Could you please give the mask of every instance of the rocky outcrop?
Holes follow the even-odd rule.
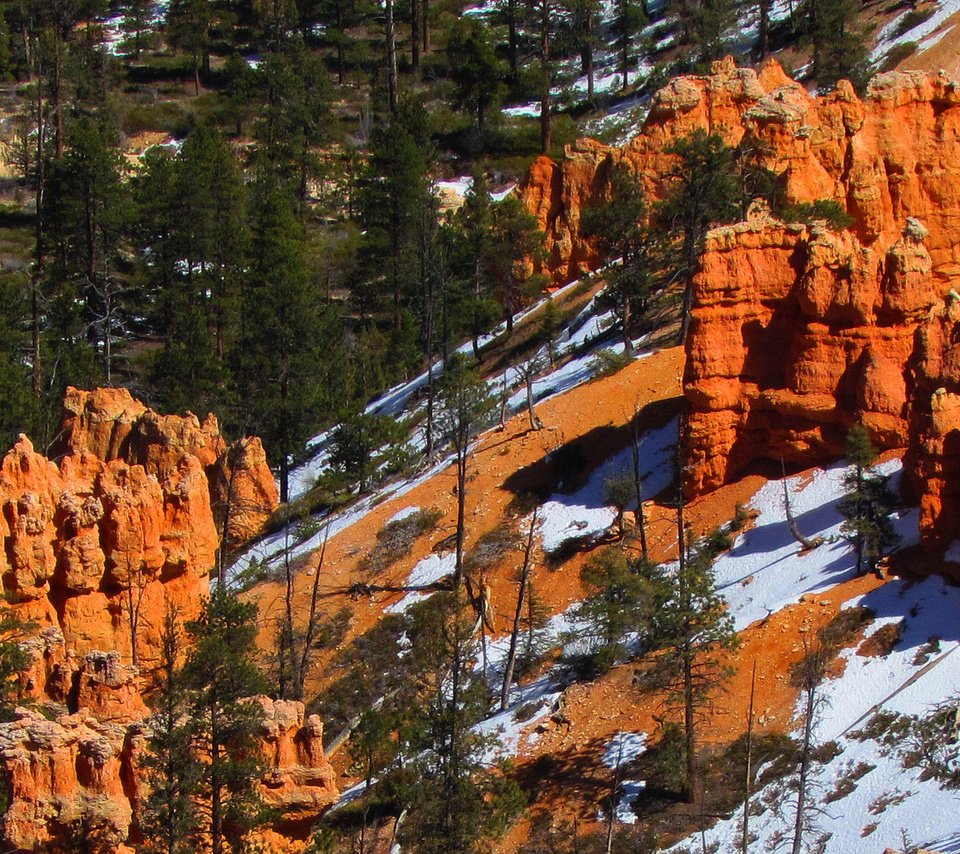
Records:
[[[207,481],[200,462],[189,454],[162,482],[139,466],[116,460],[105,462],[85,450],[63,457],[57,465],[38,454],[24,435],[0,462],[0,535],[3,539],[2,578],[4,592],[21,616],[33,619],[41,629],[53,625],[61,630],[67,648],[78,657],[94,650],[118,650],[127,659],[149,664],[153,657],[166,600],[172,600],[188,618],[196,614],[219,546]]]
[[[278,491],[262,445],[257,437],[246,437],[228,445],[222,436],[215,416],[209,413],[202,422],[189,411],[183,415],[160,415],[134,399],[125,388],[102,388],[89,391],[67,388],[60,432],[51,452],[56,456],[87,451],[106,462],[121,460],[132,466],[139,466],[162,483],[177,473],[184,457],[189,456],[198,460],[209,483],[210,501],[216,515],[218,532],[225,533],[228,546],[235,547],[260,533],[266,521],[278,505]]]
[[[91,651],[116,650],[127,660],[149,667],[154,659],[167,600],[173,602],[186,620],[197,613],[224,534],[231,548],[258,534],[265,519],[277,505],[277,490],[259,439],[248,438],[227,446],[212,415],[202,423],[194,416],[160,416],[133,399],[126,389],[99,389],[91,392],[69,389],[65,403],[64,418],[55,447],[56,462],[37,453],[24,435],[0,462],[0,534],[4,546],[0,564],[4,592],[20,616],[34,620],[40,629],[56,627],[71,655],[81,658]]]
[[[50,719],[30,709],[19,708],[12,723],[0,724],[0,767],[10,782],[10,805],[2,821],[4,840],[14,851],[48,850],[82,833],[90,843],[90,850],[106,852],[126,851],[136,827],[137,812],[149,785],[139,761],[149,732],[149,720],[142,715],[132,721],[114,722],[85,708],[74,714],[59,714]],[[309,823],[338,798],[334,771],[325,758],[322,747],[322,725],[315,715],[304,721],[303,703],[255,698],[265,711],[259,747],[267,770],[260,786],[264,801],[279,813],[281,823]]]
[[[690,407],[685,439],[691,460],[685,476],[687,493],[699,494],[724,483],[760,457],[804,466],[839,457],[849,425],[862,420],[880,448],[906,447],[909,479],[921,502],[921,524],[926,544],[939,547],[960,528],[960,329],[956,322],[960,269],[960,149],[955,140],[960,113],[960,85],[941,74],[907,72],[878,75],[861,101],[845,81],[826,97],[813,97],[772,62],[757,73],[725,61],[714,64],[711,75],[677,78],[655,96],[643,130],[623,149],[583,140],[568,148],[563,162],[538,161],[522,186],[522,198],[546,231],[548,248],[544,269],[558,281],[570,280],[598,263],[589,239],[579,232],[582,210],[610,202],[610,171],[623,162],[641,177],[649,200],[664,198],[676,161],[666,148],[698,127],[721,135],[728,144],[750,151],[755,163],[777,174],[790,202],[836,201],[854,218],[845,230],[780,222],[761,213],[746,222],[711,232],[696,283],[684,389]]]
[[[261,697],[256,700],[264,710],[260,734],[261,752],[269,769],[263,778],[260,790],[265,803],[278,811],[286,822],[303,823],[313,819],[337,799],[336,773],[325,757],[323,746],[323,725],[317,714],[304,719],[304,705],[297,701],[272,700],[266,697]]]

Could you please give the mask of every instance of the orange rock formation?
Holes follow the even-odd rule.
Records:
[[[599,262],[588,240],[579,232],[582,209],[609,202],[611,169],[624,161],[642,177],[649,200],[662,199],[675,158],[664,152],[671,142],[699,128],[720,134],[728,144],[749,146],[761,165],[779,175],[791,202],[835,199],[855,219],[850,230],[781,223],[760,213],[747,222],[711,232],[696,284],[684,386],[690,409],[685,439],[690,458],[686,487],[695,495],[724,483],[761,457],[804,465],[839,457],[846,429],[860,419],[881,447],[908,447],[907,466],[922,506],[921,526],[927,543],[940,546],[960,522],[960,325],[954,280],[960,276],[960,144],[960,85],[943,75],[914,72],[883,74],[874,79],[862,101],[844,81],[829,96],[812,97],[772,62],[757,73],[725,61],[715,64],[709,76],[677,78],[655,96],[644,129],[626,147],[615,149],[586,139],[570,147],[560,165],[541,158],[529,174],[522,191],[525,203],[546,231],[549,253],[544,269],[557,280],[570,280]]]
[[[3,587],[15,610],[38,627],[23,645],[31,660],[21,679],[24,698],[50,704],[54,718],[20,708],[13,723],[0,724],[0,771],[10,784],[11,804],[3,821],[4,841],[17,850],[42,850],[82,832],[99,850],[126,850],[144,784],[137,760],[149,723],[143,674],[155,663],[167,602],[175,604],[183,620],[197,616],[223,536],[234,546],[257,534],[277,503],[277,490],[259,439],[248,438],[227,446],[212,414],[201,424],[195,416],[160,416],[132,398],[126,389],[69,390],[53,461],[39,454],[24,435],[0,462],[0,533],[4,547]],[[269,769],[261,787],[265,799],[288,822],[309,822],[336,798],[335,774],[322,751],[322,723],[314,716],[305,721],[303,704],[256,699],[265,712],[260,748]]]
[[[2,823],[4,841],[14,850],[32,851],[49,850],[84,833],[93,851],[128,851],[137,810],[148,786],[138,762],[149,728],[149,719],[113,721],[85,708],[74,714],[59,714],[52,720],[31,709],[19,708],[13,722],[0,726],[0,764],[10,782],[10,804]],[[338,798],[334,771],[325,758],[322,747],[323,726],[315,715],[304,721],[303,703],[254,698],[265,709],[259,749],[267,768],[260,787],[264,801],[278,812],[284,822],[310,821]]]

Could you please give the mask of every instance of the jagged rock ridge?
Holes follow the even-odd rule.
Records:
[[[862,101],[844,81],[829,96],[812,97],[772,62],[756,73],[727,61],[714,64],[711,75],[677,78],[656,95],[642,133],[619,150],[586,139],[569,148],[562,164],[540,159],[522,188],[525,202],[547,232],[549,255],[544,268],[558,280],[568,280],[599,263],[589,241],[579,230],[582,209],[609,201],[610,174],[616,163],[627,162],[642,178],[650,200],[663,199],[674,158],[664,152],[671,142],[699,128],[722,135],[730,146],[747,140],[762,165],[778,174],[792,203],[834,199],[855,219],[851,228],[841,231],[783,223],[762,214],[743,224],[713,231],[697,279],[685,377],[688,417],[684,440],[690,459],[685,488],[698,495],[728,481],[759,457],[806,466],[840,457],[845,430],[861,419],[881,447],[907,447],[907,468],[921,503],[921,526],[927,545],[942,546],[960,521],[960,452],[956,447],[960,416],[960,341],[955,281],[960,275],[960,85],[941,74],[914,72],[883,74],[874,79]]]

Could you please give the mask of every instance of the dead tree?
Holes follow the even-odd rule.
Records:
[[[804,550],[810,550],[822,545],[824,541],[822,537],[818,537],[811,539],[804,536],[800,531],[792,512],[786,478],[784,462],[781,457],[783,499],[784,497],[785,512],[790,532],[794,539],[802,546]]]
[[[515,667],[519,634],[525,599],[528,593],[531,572],[535,530],[539,515],[539,507],[532,512],[521,572],[516,606],[501,692],[500,704],[501,712],[507,708],[509,700],[509,693]]]

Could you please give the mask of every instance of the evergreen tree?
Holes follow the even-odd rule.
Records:
[[[324,301],[315,281],[308,274],[305,261],[303,231],[295,212],[295,196],[269,171],[262,173],[253,191],[251,252],[242,303],[241,331],[234,357],[234,374],[239,400],[243,400],[252,432],[261,435],[275,465],[279,467],[281,502],[289,499],[289,467],[332,404],[327,395],[332,388],[337,365],[328,361],[339,339],[335,333],[324,341],[324,334],[335,314]]]
[[[211,30],[213,15],[210,0],[170,0],[166,18],[166,38],[174,48],[189,54],[194,78],[195,94],[199,95],[201,74],[208,75],[210,68]]]
[[[639,178],[623,167],[614,171],[611,181],[611,203],[598,208],[588,208],[583,215],[583,230],[598,239],[598,247],[608,261],[620,260],[619,265],[609,267],[606,272],[607,285],[601,296],[601,304],[613,311],[621,329],[626,355],[633,355],[631,325],[634,319],[647,311],[653,298],[664,283],[663,270],[666,263],[666,248],[658,231],[648,225],[648,210]]]
[[[685,342],[689,328],[693,294],[693,278],[697,271],[708,230],[714,225],[736,221],[740,217],[741,197],[732,151],[719,136],[697,128],[693,133],[674,142],[665,150],[678,157],[678,164],[670,173],[672,188],[669,195],[658,208],[658,217],[663,221],[678,244],[676,266],[684,287],[680,337],[681,342]]]
[[[647,22],[644,3],[633,0],[617,0],[615,10],[615,26],[617,49],[619,60],[619,70],[622,77],[621,89],[626,89],[629,82],[629,72],[631,65],[631,50],[634,41]]]
[[[601,10],[600,0],[564,0],[564,4],[569,12],[571,20],[571,29],[575,44],[580,56],[580,72],[587,77],[587,101],[590,105],[594,104],[595,97],[594,86],[594,50],[599,41],[596,30]]]
[[[360,191],[360,220],[366,231],[360,251],[357,283],[353,295],[362,319],[366,319],[379,302],[381,293],[390,303],[390,320],[394,333],[402,327],[404,313],[421,282],[420,250],[436,221],[436,203],[426,176],[431,152],[426,113],[422,105],[414,101],[403,100],[399,105],[397,114],[386,123],[375,127],[371,139],[371,157]]]
[[[195,850],[201,817],[193,800],[199,795],[201,767],[193,748],[193,734],[188,715],[188,698],[179,667],[179,660],[183,653],[182,627],[176,610],[168,603],[160,638],[160,655],[158,671],[158,687],[147,729],[147,750],[141,763],[150,790],[140,811],[139,826],[144,842],[137,849],[148,854],[186,854]]]
[[[489,269],[495,283],[495,292],[502,309],[508,332],[512,331],[514,315],[522,308],[526,300],[540,294],[545,282],[543,277],[532,273],[530,262],[541,260],[544,252],[543,233],[539,230],[536,218],[528,212],[518,198],[511,195],[491,209]]]
[[[682,28],[685,41],[695,47],[700,62],[708,62],[722,58],[726,49],[726,35],[736,23],[737,8],[733,0],[674,0],[674,7]]]
[[[493,238],[493,204],[484,174],[477,172],[465,197],[464,202],[445,226],[442,237],[447,247],[447,259],[451,274],[450,315],[453,336],[466,333],[472,338],[474,359],[479,359],[479,337],[495,324],[499,311],[493,288],[496,264],[496,249]],[[448,336],[444,336],[444,350],[448,342]]]
[[[485,426],[495,407],[495,401],[476,367],[460,354],[455,354],[449,359],[440,382],[439,397],[441,409],[441,432],[451,440],[456,455],[458,508],[456,538],[456,558],[454,584],[458,589],[463,577],[463,555],[465,531],[465,510],[467,479],[467,468],[471,443],[476,434]]]
[[[362,494],[369,488],[371,481],[390,454],[390,447],[401,441],[403,437],[400,427],[394,419],[388,416],[360,412],[340,423],[333,431],[329,461],[330,466],[351,480],[359,483],[359,490]]]
[[[469,109],[476,119],[476,127],[482,147],[488,111],[498,103],[505,89],[506,65],[497,57],[488,26],[479,18],[471,16],[458,19],[452,27],[448,37],[447,49],[450,59],[452,80],[456,88],[456,105]]]
[[[865,428],[859,424],[849,430],[846,443],[846,455],[853,469],[844,476],[845,495],[839,503],[838,508],[845,519],[842,528],[843,532],[853,540],[856,556],[856,571],[859,576],[868,570],[877,572],[880,559],[898,542],[899,538],[893,527],[890,515],[896,507],[897,499],[889,487],[889,476],[879,475],[871,470],[877,453]]]
[[[313,151],[328,139],[332,96],[329,75],[321,58],[306,49],[302,41],[296,39],[282,51],[268,54],[258,74],[262,91],[263,113],[256,130],[264,154],[274,169],[281,175],[296,182],[302,217],[305,212],[310,180],[319,173],[319,163]]]
[[[861,4],[855,0],[807,0],[807,34],[813,46],[812,76],[821,91],[830,91],[840,79],[849,79],[859,91],[865,86],[869,73],[868,47],[863,34],[857,27],[856,20]]]
[[[401,829],[400,841],[404,848],[420,854],[472,854],[481,850],[484,841],[499,836],[522,809],[522,796],[515,782],[484,766],[482,759],[487,742],[473,727],[484,718],[490,703],[489,688],[476,665],[477,652],[472,613],[466,606],[462,589],[437,594],[408,612],[409,660],[406,664],[413,693],[408,695],[414,717],[405,732],[407,748],[413,756],[414,777],[403,798],[411,813]]]
[[[607,671],[618,661],[627,657],[626,639],[630,633],[645,632],[650,618],[650,610],[653,600],[653,587],[637,566],[630,561],[623,549],[611,546],[591,556],[581,569],[580,580],[586,596],[575,612],[576,620],[586,625],[586,631],[578,634],[578,638],[587,640],[589,672],[585,674],[594,677]]]
[[[122,30],[127,36],[135,59],[139,59],[142,51],[150,42],[156,11],[155,0],[126,0],[122,7],[124,16],[121,25]]]
[[[723,653],[736,647],[737,639],[733,623],[715,583],[712,566],[717,553],[718,538],[710,537],[691,546],[682,543],[678,566],[673,570],[649,565],[650,579],[654,587],[650,643],[655,652],[645,659],[638,674],[642,681],[664,689],[680,704],[684,733],[686,774],[683,794],[690,803],[699,792],[700,776],[698,753],[699,718],[728,671],[723,662]],[[681,510],[678,514],[678,530],[683,531],[681,543],[687,536]]]
[[[215,854],[223,854],[226,843],[235,851],[243,835],[261,820],[262,812],[256,785],[262,775],[262,768],[255,749],[262,713],[260,706],[246,699],[262,692],[266,684],[255,666],[257,609],[254,603],[242,603],[222,585],[218,585],[206,602],[199,618],[185,625],[192,645],[182,672],[184,688],[189,692],[193,747],[201,761],[201,793],[205,803],[198,840]]]

